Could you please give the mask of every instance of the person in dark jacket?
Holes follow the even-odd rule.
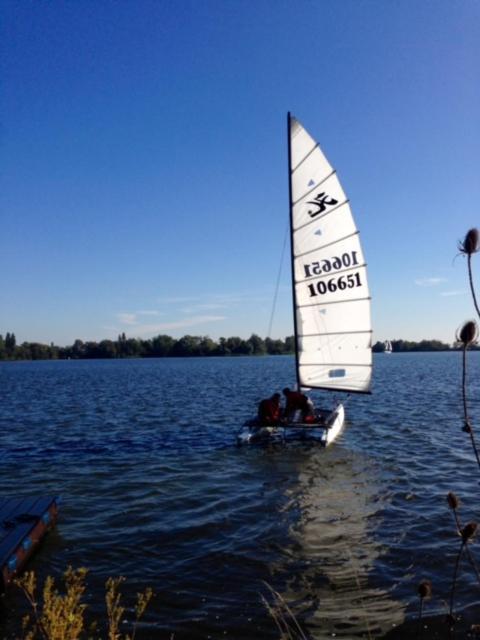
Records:
[[[287,420],[291,420],[297,411],[301,411],[301,418],[302,422],[311,422],[314,415],[314,409],[313,404],[309,398],[304,394],[298,391],[293,391],[288,388],[282,389],[286,399],[285,416]]]
[[[259,403],[258,410],[258,421],[263,425],[268,426],[278,424],[280,421],[281,416],[280,405],[280,399],[281,397],[279,393],[275,393],[269,398],[263,400]]]

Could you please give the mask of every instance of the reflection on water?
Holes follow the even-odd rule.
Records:
[[[340,445],[319,453],[317,449],[311,449],[298,459],[296,484],[289,490],[290,508],[294,503],[298,513],[298,521],[290,528],[297,571],[293,574],[282,595],[287,602],[302,602],[302,619],[314,639],[367,634],[377,637],[403,621],[405,607],[393,597],[387,588],[373,585],[370,577],[376,561],[382,555],[382,546],[375,538],[375,526],[368,525],[383,507],[378,480],[366,457],[348,452]]]

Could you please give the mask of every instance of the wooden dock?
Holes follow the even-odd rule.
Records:
[[[29,558],[34,552],[45,535],[56,523],[58,507],[58,498],[53,496],[43,497],[36,497],[24,498],[0,498],[0,591],[4,589],[8,584],[23,568]]]

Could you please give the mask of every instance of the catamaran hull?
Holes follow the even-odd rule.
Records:
[[[289,423],[276,426],[259,426],[255,420],[247,421],[237,436],[237,445],[257,444],[280,443],[292,441],[313,441],[317,442],[323,446],[327,446],[333,442],[339,435],[343,427],[345,418],[345,414],[343,405],[339,403],[332,412],[326,414],[322,424],[315,424]]]

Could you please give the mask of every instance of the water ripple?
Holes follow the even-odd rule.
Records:
[[[431,577],[439,596],[448,597],[457,541],[444,496],[450,489],[465,497],[465,518],[480,518],[479,508],[467,498],[479,487],[474,460],[462,429],[458,354],[397,354],[376,357],[374,397],[352,397],[347,404],[348,424],[338,444],[324,451],[313,445],[235,448],[235,432],[259,400],[293,380],[293,360],[285,357],[14,363],[0,363],[2,393],[0,421],[0,477],[3,495],[56,494],[62,498],[60,522],[31,563],[41,577],[62,572],[68,564],[90,567],[88,597],[92,614],[101,615],[105,577],[125,574],[132,594],[150,584],[157,594],[138,636],[181,639],[277,637],[276,628],[262,604],[260,594],[270,597],[265,582],[284,596],[312,638],[384,636],[394,627],[409,635],[409,619],[415,617],[415,586],[421,577]],[[459,588],[458,605],[468,614],[472,605],[471,576],[465,575]],[[480,398],[479,354],[472,354],[472,397]],[[7,610],[23,610],[18,593],[7,594]],[[480,400],[469,404],[473,419],[480,417]],[[2,634],[12,634],[13,618],[7,614]]]

